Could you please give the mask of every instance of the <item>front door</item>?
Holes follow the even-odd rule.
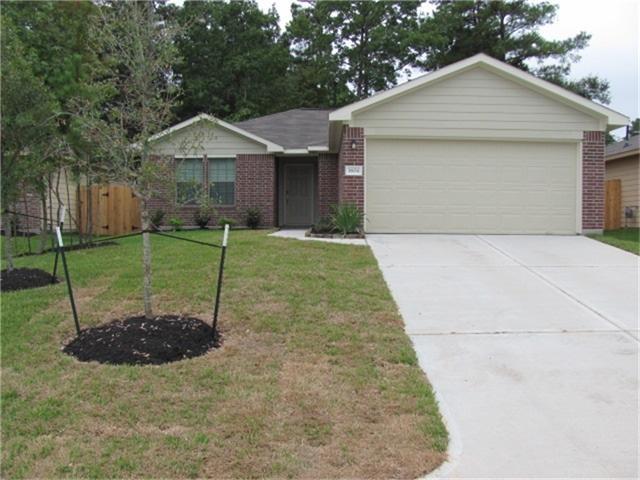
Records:
[[[284,177],[284,223],[289,226],[307,226],[313,224],[314,204],[314,166],[311,164],[291,164],[285,166]]]

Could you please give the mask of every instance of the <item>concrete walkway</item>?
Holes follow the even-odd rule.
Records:
[[[638,337],[638,257],[584,237],[516,236],[390,235],[368,235],[368,239],[402,315],[421,364],[434,387],[451,436],[448,462],[431,475],[437,477],[563,477],[636,478],[638,474]]]

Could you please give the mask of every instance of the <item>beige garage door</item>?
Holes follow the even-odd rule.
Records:
[[[366,140],[365,183],[366,231],[376,233],[507,233],[576,234],[576,183],[577,143],[557,143],[370,139]]]

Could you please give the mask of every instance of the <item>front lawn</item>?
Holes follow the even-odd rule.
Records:
[[[633,253],[637,255],[640,254],[640,228],[623,228],[625,229],[610,230],[606,231],[601,235],[593,235],[592,238],[619,248]]]
[[[63,283],[43,288],[2,294],[2,478],[32,477],[197,477],[414,478],[435,468],[445,457],[447,435],[430,388],[419,367],[391,297],[369,248],[272,238],[265,232],[240,231],[231,233],[220,322],[224,340],[223,347],[200,357],[160,366],[112,366],[79,362],[59,350],[75,334]],[[120,245],[67,253],[83,327],[141,312],[141,256],[140,237],[119,240]],[[203,246],[153,236],[154,292],[157,313],[185,313],[210,321],[213,289],[219,254]],[[17,267],[51,268],[53,254],[18,258]],[[220,232],[179,232],[179,236],[219,242]]]

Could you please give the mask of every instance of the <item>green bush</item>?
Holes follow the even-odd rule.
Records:
[[[325,234],[334,233],[336,229],[330,217],[321,217],[317,223],[313,225],[311,231],[318,234]]]
[[[216,212],[208,196],[204,194],[199,197],[197,204],[198,204],[198,210],[194,214],[194,221],[197,226],[202,229],[205,229],[209,223]]]
[[[182,228],[184,223],[181,219],[176,217],[172,217],[169,221],[169,223],[174,231],[180,231]]]
[[[346,203],[341,205],[333,206],[332,209],[331,222],[337,231],[344,235],[355,233],[359,233],[361,227],[363,222],[363,214],[359,208],[354,204]]]
[[[218,221],[218,225],[223,227],[224,226],[228,224],[231,227],[235,226],[236,222],[235,220],[224,217],[221,217]]]
[[[153,212],[150,219],[152,228],[158,230],[162,225],[164,220],[165,214],[164,210],[158,209]]]
[[[261,212],[259,208],[254,208],[247,209],[246,214],[246,224],[249,228],[256,229],[260,224],[261,216]]]

